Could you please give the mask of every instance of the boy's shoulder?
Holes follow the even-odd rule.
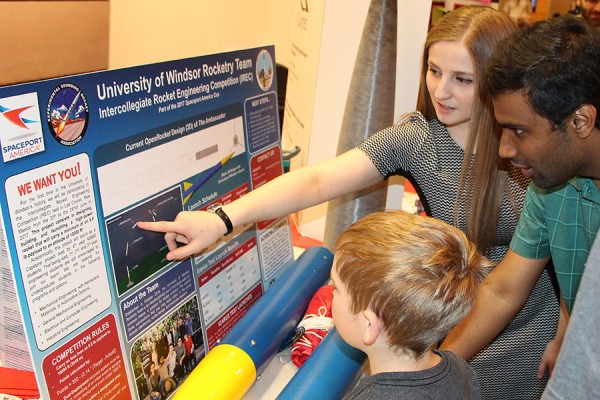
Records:
[[[347,396],[346,400],[373,399],[395,399],[400,397],[408,399],[415,399],[430,398],[450,400],[477,399],[482,398],[474,370],[462,358],[448,351],[434,351],[441,357],[441,361],[435,366],[426,370],[410,372],[389,372],[376,374],[361,379],[358,384]]]

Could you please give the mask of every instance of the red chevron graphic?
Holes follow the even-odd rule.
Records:
[[[33,106],[28,106],[20,108],[6,111],[2,113],[7,119],[15,125],[22,128],[27,129],[29,129],[25,124],[20,116],[21,113],[26,110],[32,107]]]

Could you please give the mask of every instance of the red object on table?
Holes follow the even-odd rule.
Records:
[[[313,246],[321,246],[323,245],[322,241],[321,241],[304,236],[299,233],[297,226],[294,219],[290,216],[289,218],[292,235],[292,241],[294,246],[306,249]]]
[[[39,399],[40,396],[39,392],[33,371],[29,371],[0,367],[0,393],[11,395],[25,399]]]
[[[294,364],[300,368],[303,364],[333,327],[332,311],[333,286],[329,285],[325,285],[318,290],[313,296],[308,306],[304,317],[299,326],[305,329],[304,334],[292,345],[291,358]]]

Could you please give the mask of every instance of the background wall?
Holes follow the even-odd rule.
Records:
[[[306,146],[302,146],[301,165],[311,164],[332,158],[336,152],[348,90],[357,50],[370,0],[361,0],[352,6],[345,0],[252,0],[225,0],[217,2],[198,2],[194,0],[176,0],[169,2],[151,2],[139,0],[110,0],[109,68],[119,68],[271,44],[275,45],[277,62],[296,71],[291,45],[299,45],[297,32],[300,25],[317,21],[322,24],[320,49],[312,49],[307,43],[303,44],[314,57],[311,61],[315,74],[303,76],[302,94],[293,93],[295,99],[304,98],[312,111],[303,116],[310,137]],[[396,77],[400,95],[395,104],[399,114],[415,108],[421,52],[432,0],[416,1],[402,0],[398,2],[399,17],[398,50],[399,67]],[[308,209],[300,220],[300,231],[307,236],[322,241],[325,223],[326,204]],[[401,186],[396,185],[395,193],[389,200],[398,206],[402,195]],[[322,21],[313,14],[309,21],[303,13],[307,7],[311,14],[324,7]],[[293,89],[288,85],[288,97]],[[311,67],[304,66],[305,71]]]
[[[319,18],[312,18],[309,22],[319,24],[320,38],[315,40],[311,53],[314,57],[311,94],[302,103],[313,108],[306,116],[307,130],[310,140],[298,158],[303,166],[332,158],[335,154],[351,75],[369,1],[363,0],[351,4],[346,0],[174,0],[169,2],[140,0],[0,1],[0,14],[6,17],[0,29],[4,40],[0,47],[7,56],[0,60],[0,85],[110,68],[113,69],[274,44],[277,62],[293,69],[292,45],[299,43],[293,32],[308,21],[304,14],[307,10],[324,9]],[[398,115],[414,108],[422,44],[429,10],[432,0],[398,0],[399,20],[398,44],[400,65],[396,78],[398,96],[395,109]],[[322,238],[326,205],[307,210],[301,228],[304,234],[317,239]],[[557,12],[566,13],[573,0],[538,0],[533,20],[546,18]],[[388,206],[393,209],[402,193],[401,185],[390,185],[395,194],[389,197]],[[57,26],[49,15],[70,15]],[[444,3],[447,8],[453,9],[455,0],[434,0],[436,4]],[[70,38],[68,46],[57,45],[64,36]],[[475,0],[462,0],[460,4],[480,3]],[[22,15],[34,16],[23,20]]]
[[[349,86],[368,8],[370,1],[362,1],[350,8],[345,0],[327,0],[324,17],[319,66],[315,96],[313,101],[314,111],[311,134],[306,164],[312,164],[333,158],[336,154]],[[419,80],[421,58],[428,24],[431,0],[398,0],[398,13],[397,60],[395,83],[397,95],[394,106],[396,118],[405,113],[415,109]],[[327,206],[323,204],[303,211],[300,221],[300,232],[308,237],[323,240]],[[400,208],[403,193],[402,178],[389,179],[388,208]],[[344,45],[339,44],[344,39]]]
[[[92,71],[103,70],[108,67],[109,0],[87,1],[0,1],[0,54],[0,86]]]
[[[144,0],[110,0],[109,68],[117,68],[273,44],[276,50],[276,62],[292,68],[292,46],[300,18],[298,9],[307,6],[312,13],[317,7],[325,7],[323,19],[320,54],[316,58],[316,78],[314,82],[306,82],[304,95],[313,108],[311,115],[307,115],[305,120],[310,134],[309,145],[303,146],[299,160],[301,165],[312,164],[332,158],[335,154],[351,75],[365,17],[370,1],[362,0],[349,7],[346,0],[299,0],[226,0],[211,2],[191,0],[175,0],[167,2],[151,2]],[[421,30],[422,21],[427,21],[431,0],[399,0],[399,20],[398,52],[401,67],[397,72],[397,89],[399,94],[396,106],[398,115],[413,109],[415,104],[422,45],[425,31]],[[310,237],[322,240],[327,206],[321,205],[305,211],[299,221],[301,232]],[[402,194],[402,179],[393,179],[388,198],[388,208],[398,208]],[[570,0],[539,0],[534,19],[543,19],[551,7],[563,6]],[[459,4],[480,4],[474,0],[462,0]],[[447,0],[445,5],[452,10],[455,1]],[[284,137],[284,145],[291,142]]]
[[[302,24],[294,23],[291,40],[293,48],[300,48],[305,57],[299,56],[293,57],[288,78],[288,95],[286,101],[282,143],[285,148],[300,147],[301,152],[291,160],[291,170],[333,158],[336,153],[349,86],[370,1],[358,1],[349,6],[347,0],[326,0],[321,7],[321,15],[315,14],[314,7],[310,6],[306,16],[308,29]],[[323,240],[327,210],[327,203],[315,206],[294,214],[294,219],[302,235],[319,240]],[[309,31],[317,29],[314,25],[319,20],[320,41],[309,40]],[[300,4],[296,3],[297,12],[300,16]],[[309,5],[315,2],[309,0]]]
[[[275,45],[276,61],[286,65],[290,52],[290,32],[292,25],[292,2],[277,0],[230,0],[208,1],[186,0],[157,1],[137,0],[110,0],[109,68],[117,68],[223,52],[265,45]]]

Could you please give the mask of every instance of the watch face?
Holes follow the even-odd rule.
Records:
[[[210,205],[209,205],[206,210],[210,212],[215,212],[216,209],[221,207],[223,205],[220,203],[214,203]]]

